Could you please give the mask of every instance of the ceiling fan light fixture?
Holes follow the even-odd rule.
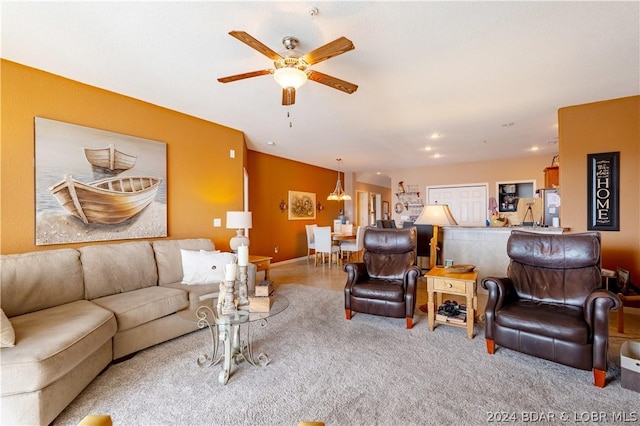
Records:
[[[279,68],[274,71],[274,78],[277,83],[284,89],[289,88],[293,88],[297,90],[299,88],[306,83],[307,79],[307,74],[303,71],[299,69],[292,67],[282,67],[284,68]]]

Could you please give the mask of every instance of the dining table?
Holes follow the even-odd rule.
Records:
[[[336,242],[347,241],[352,241],[356,239],[356,234],[354,233],[349,233],[333,232],[331,233],[332,237],[332,241]]]

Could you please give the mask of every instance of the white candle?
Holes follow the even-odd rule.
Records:
[[[237,251],[238,257],[238,266],[247,266],[248,264],[248,246],[243,245],[238,247]]]
[[[236,280],[237,272],[237,265],[234,263],[230,263],[226,265],[225,270],[225,281],[234,281]]]

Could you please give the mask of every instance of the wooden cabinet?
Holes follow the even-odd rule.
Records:
[[[544,169],[544,174],[545,188],[554,188],[559,187],[559,166],[552,166]]]

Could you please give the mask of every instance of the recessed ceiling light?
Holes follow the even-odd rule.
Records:
[[[430,146],[428,146],[423,149],[426,151],[431,151],[433,148]]]
[[[442,134],[437,133],[433,133],[432,135],[431,133],[430,139],[437,139],[443,136],[442,135]]]
[[[376,175],[380,175],[382,173],[378,171],[377,173],[376,171]]]
[[[432,158],[436,158],[436,159],[441,157],[442,155],[438,153],[437,153],[433,155]]]
[[[538,151],[540,148],[538,146],[534,146],[529,150],[534,151]]]
[[[276,145],[276,143],[272,141],[267,141],[267,145],[274,146]]]

